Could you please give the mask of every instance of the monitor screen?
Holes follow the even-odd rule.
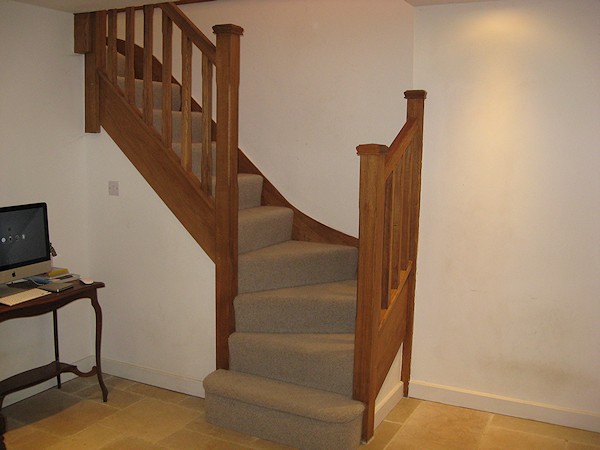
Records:
[[[51,267],[50,246],[48,226],[47,206],[44,202],[33,204],[4,207],[0,208],[0,284],[50,271]]]

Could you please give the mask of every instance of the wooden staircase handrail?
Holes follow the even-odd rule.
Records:
[[[359,261],[357,285],[357,311],[356,318],[353,397],[366,405],[363,423],[363,439],[368,440],[374,433],[375,400],[398,352],[402,346],[402,380],[404,384],[404,396],[408,394],[412,345],[412,333],[419,219],[424,101],[426,97],[425,91],[405,91],[405,97],[408,101],[406,122],[390,146],[375,144],[359,145],[356,150],[360,157],[359,230]]]
[[[185,34],[189,36],[193,43],[201,50],[203,54],[207,55],[210,61],[215,65],[217,56],[216,51],[216,47],[188,17],[182,13],[178,7],[172,3],[159,4],[160,9],[172,20],[174,24],[178,26]]]

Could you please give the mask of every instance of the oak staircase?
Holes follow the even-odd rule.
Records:
[[[407,396],[410,371],[419,211],[424,91],[407,91],[407,120],[391,146],[369,144],[356,147],[361,160],[360,187],[360,241],[323,225],[293,207],[238,148],[238,98],[240,39],[244,30],[236,25],[216,25],[216,46],[173,3],[135,7],[75,15],[75,51],[85,55],[86,132],[98,132],[104,128],[216,265],[217,369],[204,380],[208,420],[216,424],[299,448],[330,449],[353,449],[373,435],[375,400],[398,350],[402,350],[402,379]],[[201,62],[199,105],[192,96],[192,60],[196,55]],[[173,46],[181,52],[180,82],[174,77]],[[136,20],[143,20],[143,47],[135,44]],[[155,28],[160,28],[160,49],[154,49]],[[173,42],[173,28],[178,28],[182,42]]]

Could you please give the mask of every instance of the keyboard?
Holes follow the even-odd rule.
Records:
[[[36,288],[32,288],[34,289],[23,290],[14,294],[0,298],[0,303],[8,306],[12,306],[28,301],[47,295],[51,294],[51,292]]]

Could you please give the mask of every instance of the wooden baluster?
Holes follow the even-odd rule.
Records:
[[[217,167],[215,196],[216,240],[216,297],[217,351],[216,364],[217,368],[227,369],[229,366],[228,337],[235,329],[235,323],[233,307],[233,299],[237,295],[238,279],[237,275],[238,249],[237,235],[238,227],[238,185],[237,181],[238,161],[238,137],[240,50],[240,37],[243,33],[243,28],[233,25],[217,25],[212,28],[217,37],[216,77],[217,91]]]
[[[181,146],[181,163],[184,168],[189,171],[191,170],[192,136],[191,109],[191,89],[192,67],[191,56],[192,58],[192,43],[188,36],[182,32],[182,41],[181,45],[182,61],[182,114],[181,133],[182,137]]]
[[[403,173],[402,169],[405,158],[402,158],[398,165],[393,172],[393,195],[393,229],[392,233],[390,273],[391,278],[390,282],[394,290],[399,288],[400,274],[402,269],[401,260],[402,229],[403,205],[402,193]]]
[[[212,108],[213,74],[213,65],[207,56],[203,54],[202,63],[202,144],[201,169],[201,186],[203,191],[211,196],[212,184]]]
[[[108,11],[108,28],[107,51],[107,74],[109,79],[113,84],[117,84],[117,10],[113,9]]]
[[[400,268],[405,271],[408,266],[410,258],[409,251],[409,246],[411,231],[410,232],[411,210],[410,204],[412,184],[412,144],[410,144],[402,160],[401,171],[402,185],[401,189],[402,207],[400,243]]]
[[[355,329],[355,346],[354,369],[353,398],[364,402],[366,406],[363,422],[364,433],[370,437],[374,429],[374,403],[377,395],[375,354],[377,332],[379,325],[382,290],[384,224],[385,204],[384,198],[385,190],[384,177],[386,146],[373,144],[357,146],[357,152],[360,157],[359,226],[359,257],[356,322]]]
[[[385,181],[384,198],[383,230],[384,234],[383,238],[382,257],[381,297],[380,304],[380,309],[387,309],[389,305],[391,277],[390,272],[392,264],[393,233],[394,229],[393,225],[394,203],[394,199],[393,195],[394,189],[394,180],[393,174]]]
[[[162,45],[163,62],[162,69],[162,137],[163,143],[167,148],[171,148],[172,142],[172,53],[172,43],[173,27],[172,20],[163,11],[162,16],[162,34],[163,38]]]
[[[417,257],[421,184],[422,149],[423,145],[423,127],[425,91],[405,91],[405,97],[408,101],[407,110],[407,119],[416,119],[418,123],[418,130],[411,145],[412,162],[411,173],[411,204],[407,206],[410,208],[410,228],[409,257],[412,262],[412,270],[409,277],[407,314],[405,339],[403,345],[401,377],[404,385],[404,396],[408,396],[411,367],[414,315],[414,299],[416,283]]]
[[[153,126],[153,88],[152,77],[153,47],[153,23],[154,5],[145,5],[143,9],[144,13],[144,38],[143,61],[143,112],[144,120],[149,126]]]
[[[135,70],[134,66],[135,52],[135,10],[132,6],[126,9],[126,18],[125,59],[125,96],[130,104],[135,104]]]

